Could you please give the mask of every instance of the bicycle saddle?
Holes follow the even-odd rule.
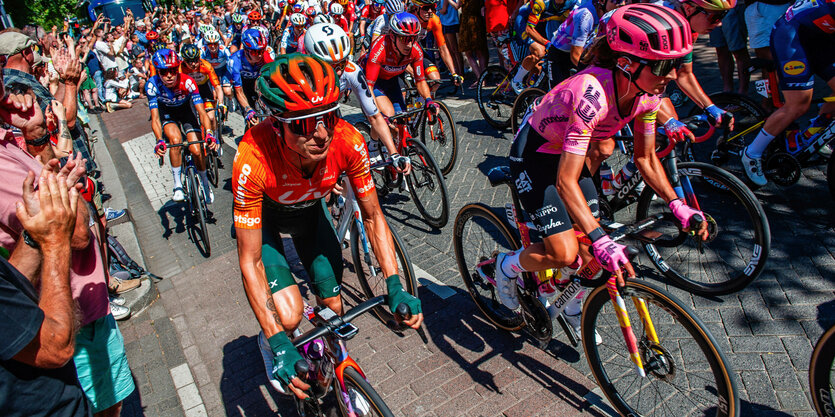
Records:
[[[512,180],[511,174],[509,166],[496,166],[498,167],[491,168],[487,175],[492,187],[504,184],[511,184]]]

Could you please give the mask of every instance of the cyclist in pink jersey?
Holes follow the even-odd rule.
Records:
[[[513,283],[520,272],[566,267],[576,270],[585,260],[578,255],[579,246],[572,223],[592,241],[590,252],[603,268],[616,274],[619,284],[623,285],[623,267],[631,277],[635,275],[627,256],[626,247],[615,242],[599,227],[597,194],[591,175],[611,153],[612,136],[626,123],[635,120],[635,161],[645,180],[669,205],[673,213],[685,229],[698,211],[687,206],[675,193],[655,152],[655,118],[660,102],[659,97],[669,81],[674,79],[684,56],[692,50],[692,37],[687,20],[676,11],[650,4],[634,4],[619,8],[607,23],[605,35],[598,38],[591,50],[592,66],[565,80],[550,91],[528,116],[516,136],[510,152],[510,168],[521,203],[543,237],[543,242],[534,244],[520,251],[499,254],[496,259],[495,277],[500,301],[508,308],[517,309],[519,305]],[[564,309],[565,317],[579,333],[582,297]],[[703,221],[698,232],[702,238],[707,238],[707,224]]]

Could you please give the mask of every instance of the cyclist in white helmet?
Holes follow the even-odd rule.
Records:
[[[285,54],[295,52],[299,49],[299,42],[304,35],[305,29],[307,22],[307,17],[300,13],[295,13],[290,16],[290,23],[284,30],[280,43],[279,49],[280,54]]]
[[[350,24],[348,20],[344,15],[344,7],[337,2],[332,2],[329,7],[330,16],[334,19],[334,23],[340,26],[348,35],[350,40],[353,37],[349,30]]]
[[[338,25],[330,23],[313,25],[307,30],[304,41],[304,46],[307,54],[317,57],[331,64],[340,80],[340,91],[346,95],[350,89],[359,101],[363,112],[367,118],[372,128],[372,136],[383,144],[395,163],[395,167],[399,170],[399,160],[406,161],[405,168],[400,171],[407,174],[410,170],[409,158],[399,155],[386,120],[376,105],[372,92],[369,88],[362,68],[349,60],[351,53],[351,44],[348,36]],[[376,143],[369,143],[370,152],[373,156],[373,148],[380,145]]]
[[[371,25],[369,31],[371,34],[371,44],[380,36],[388,32],[388,21],[392,15],[405,11],[405,5],[403,0],[386,0],[385,7],[385,13],[374,20]]]

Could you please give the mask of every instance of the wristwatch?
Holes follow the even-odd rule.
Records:
[[[38,249],[40,248],[40,246],[31,236],[28,232],[28,231],[24,230],[21,235],[23,239],[24,243],[33,248]]]

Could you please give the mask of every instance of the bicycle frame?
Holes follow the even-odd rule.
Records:
[[[638,347],[637,339],[633,331],[624,301],[617,287],[616,277],[613,273],[605,282],[606,287],[613,305],[632,361],[635,366],[636,373],[641,377],[647,377]],[[602,269],[596,259],[592,258],[570,278],[554,301],[558,317],[563,312],[569,301],[575,297],[583,287],[596,287],[603,284],[602,279],[592,279]],[[531,245],[530,231],[533,226],[532,222],[523,222],[518,214],[522,212],[521,203],[516,193],[511,192],[513,203],[506,206],[506,218],[519,232],[523,248]],[[660,344],[658,337],[644,300],[639,298],[632,299],[646,330],[646,335],[651,342]],[[524,288],[531,288],[535,291],[540,283],[552,278],[554,271],[536,271],[539,282],[533,282],[532,274],[522,274],[516,283]],[[618,240],[625,236],[630,226],[621,226],[610,233],[613,240]],[[632,233],[646,228],[652,225],[656,219],[652,218],[647,221],[634,225]],[[591,244],[587,237],[579,231],[575,231],[581,243]],[[491,259],[478,264],[478,267],[495,260]],[[487,277],[492,284],[496,286],[495,280],[491,277]]]
[[[342,242],[347,239],[351,224],[356,223],[360,239],[360,247],[366,262],[369,266],[371,275],[375,275],[379,272],[373,264],[370,257],[371,251],[363,223],[362,214],[357,201],[352,187],[346,179],[343,183],[343,196],[337,197],[337,205],[340,206],[340,214],[336,230],[337,238]]]

